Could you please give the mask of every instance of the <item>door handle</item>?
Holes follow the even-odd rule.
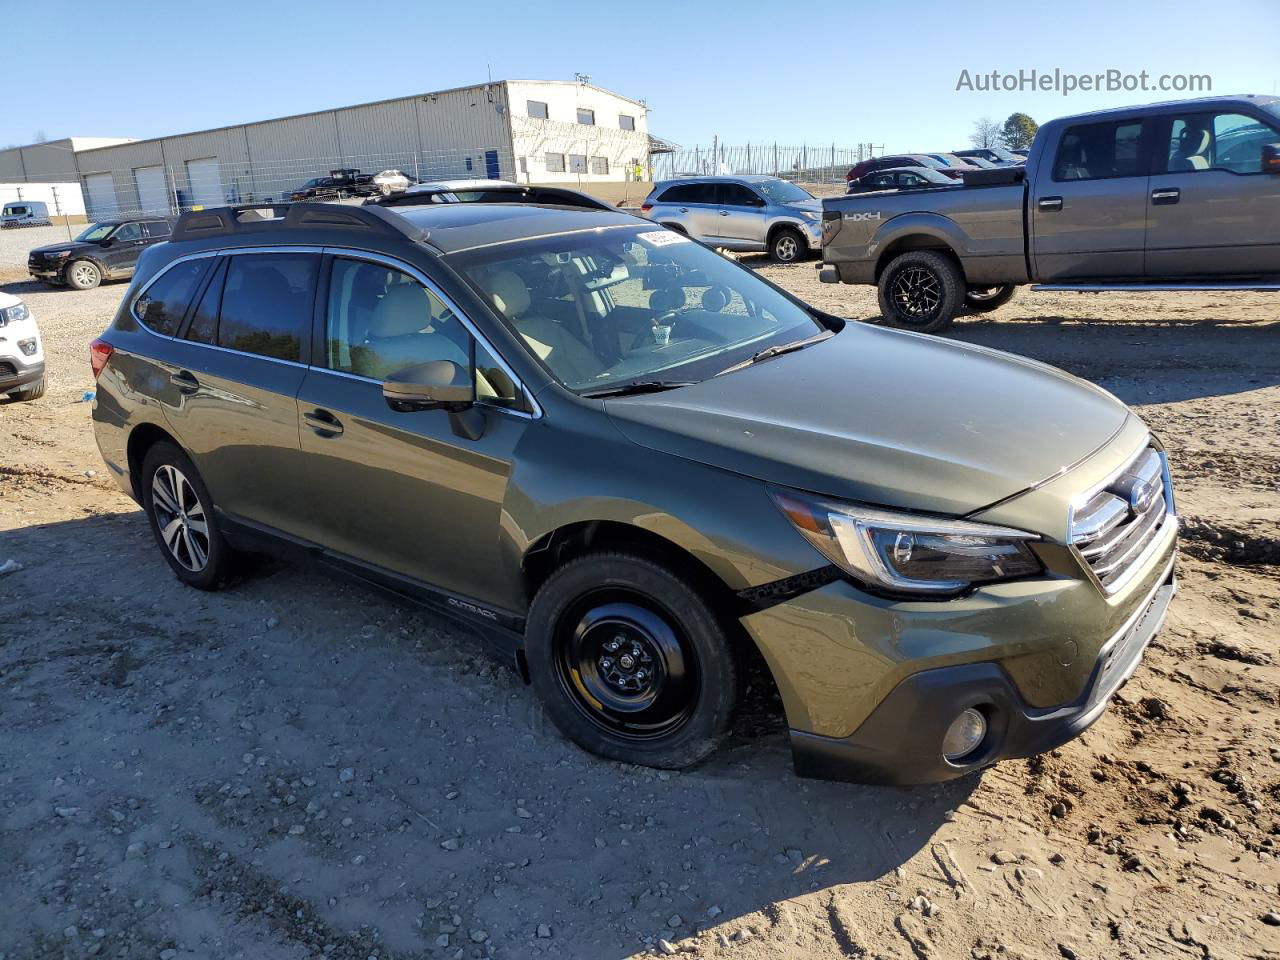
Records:
[[[681,207],[680,209],[679,207],[679,212],[684,213],[685,213],[689,212],[687,207]]]
[[[1038,206],[1041,211],[1050,211],[1061,210],[1063,207],[1063,197],[1043,197],[1038,200]]]
[[[1180,188],[1163,188],[1154,190],[1151,192],[1151,200],[1153,205],[1168,205],[1177,204],[1180,199]]]
[[[724,216],[726,217],[730,215],[729,211],[722,210],[718,212],[720,216]]]
[[[302,418],[316,433],[322,436],[337,436],[342,434],[344,429],[340,421],[328,410],[318,409],[314,411],[305,413]]]
[[[199,388],[199,382],[195,376],[186,370],[181,370],[170,375],[170,381],[172,385],[176,386],[181,393],[186,394],[191,394],[196,392]]]

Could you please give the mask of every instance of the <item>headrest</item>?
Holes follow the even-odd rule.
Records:
[[[701,300],[702,308],[707,312],[719,313],[727,306],[731,298],[730,292],[725,286],[718,285],[708,288],[703,294]]]
[[[655,290],[650,294],[649,305],[652,310],[666,312],[679,309],[685,305],[686,301],[685,290],[681,287],[666,287]]]
[[[430,300],[425,289],[415,283],[402,283],[390,288],[373,311],[369,327],[369,337],[375,339],[395,337],[421,332],[431,321],[432,317]]]
[[[1192,156],[1204,154],[1208,150],[1210,143],[1210,134],[1208,130],[1200,127],[1186,126],[1179,135],[1179,151],[1185,156]]]
[[[531,303],[529,291],[523,280],[513,271],[501,270],[491,276],[486,286],[490,297],[498,311],[509,320],[518,317],[528,309]]]

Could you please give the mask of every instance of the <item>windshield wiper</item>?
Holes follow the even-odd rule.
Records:
[[[749,358],[733,365],[719,372],[716,376],[721,376],[780,355],[802,349],[812,344],[829,338],[834,335],[833,331],[827,330],[813,336],[799,340],[767,347],[759,351]]]
[[[590,392],[582,393],[581,396],[594,399],[657,392],[693,385],[700,381],[676,380],[639,380]]]

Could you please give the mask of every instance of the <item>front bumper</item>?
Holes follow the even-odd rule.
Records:
[[[790,731],[794,761],[798,775],[847,781],[900,784],[930,783],[953,779],[1005,759],[1029,757],[1057,747],[1080,734],[1100,717],[1114,694],[1135,671],[1147,646],[1160,630],[1176,590],[1171,560],[1165,576],[1146,602],[1104,646],[1082,694],[1072,703],[1042,710],[1029,706],[998,662],[981,662],[927,670],[911,675],[897,685],[850,737],[836,738],[795,730]],[[984,712],[989,727],[984,741],[961,763],[950,763],[942,757],[940,747],[947,728],[960,712],[972,706]]]
[[[63,269],[71,258],[63,258],[59,260],[47,260],[43,258],[28,258],[28,272],[32,277],[46,282],[61,281]]]
[[[20,357],[4,356],[0,358],[0,393],[21,387],[36,381],[45,374],[45,362],[41,359],[31,363],[23,363]]]

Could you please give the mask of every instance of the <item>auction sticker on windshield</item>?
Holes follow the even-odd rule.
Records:
[[[664,230],[640,233],[635,236],[651,246],[660,247],[675,244],[691,242],[690,238],[671,230]]]

